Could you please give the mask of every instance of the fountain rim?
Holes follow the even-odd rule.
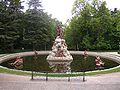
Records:
[[[111,54],[109,53],[111,52],[105,52],[107,53],[103,52],[96,52],[88,51],[88,56],[95,56],[93,57],[98,56],[102,57],[100,58],[105,58],[109,60],[111,60],[119,64],[120,64],[120,55],[118,56]],[[27,56],[34,56],[34,54],[35,56],[34,51],[29,51],[31,52],[24,52],[16,53],[8,54],[4,56],[0,57],[0,64],[11,59],[13,59],[17,57],[18,56],[24,57]],[[69,51],[71,55],[84,55],[84,51]],[[37,51],[38,55],[49,55],[50,51]]]

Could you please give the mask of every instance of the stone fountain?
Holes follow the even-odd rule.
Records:
[[[63,38],[63,30],[59,25],[57,28],[57,36],[54,42],[52,48],[52,52],[51,50],[48,56],[47,55],[47,60],[49,64],[51,69],[52,69],[53,72],[62,72],[63,73],[68,71],[72,69],[70,69],[70,64],[73,60],[72,56],[71,55],[67,49],[67,46],[65,40]]]

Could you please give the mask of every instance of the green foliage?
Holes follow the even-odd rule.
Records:
[[[86,48],[94,50],[93,49],[99,50],[102,49],[108,50],[106,49],[118,49],[118,43],[120,40],[120,31],[119,27],[120,25],[120,21],[119,19],[120,15],[119,10],[114,11],[110,11],[107,7],[106,9],[106,3],[104,0],[103,2],[99,0],[91,0],[93,1],[85,0],[76,0],[74,3],[73,9],[72,11],[73,15],[74,15],[69,24],[66,28],[66,32],[65,34],[66,40],[68,44],[69,47],[70,45],[70,49],[76,49],[76,47],[73,47],[77,45],[80,50],[86,49]],[[69,40],[66,39],[70,38],[69,39]]]
[[[18,32],[20,31],[18,31],[19,27],[19,23],[18,23],[20,19],[19,18],[21,14],[22,14],[20,9],[22,8],[19,2],[19,6],[18,4],[17,6],[13,0],[9,1],[10,0],[4,0],[6,1],[1,1],[0,6],[0,33],[1,31],[0,36],[0,43],[1,43],[0,47],[3,51],[4,52],[9,52],[13,51],[14,46],[14,42],[19,36]]]
[[[55,36],[56,24],[58,22],[59,22],[58,20],[54,19],[51,18],[51,15],[49,15],[45,12],[43,10],[41,6],[42,6],[40,1],[38,0],[29,0],[28,5],[29,3],[29,9],[24,12],[22,11],[23,7],[21,4],[20,0],[2,0],[0,4],[0,40],[0,48],[3,53],[15,52],[14,51],[14,49],[19,49],[24,48],[30,50],[36,49],[39,50],[47,49],[51,49],[52,42]]]
[[[20,49],[24,47],[25,49],[32,50],[34,49],[41,50],[51,49],[52,44],[55,37],[56,24],[60,23],[58,20],[50,18],[52,17],[43,11],[42,3],[38,0],[28,0],[29,8],[29,9],[24,12],[22,11],[23,7],[21,4],[20,0],[2,0],[0,3],[0,48],[3,53],[6,52],[13,52],[15,48],[16,49]],[[80,50],[78,49],[82,50],[88,48],[93,50],[94,49],[119,49],[118,45],[120,40],[120,11],[115,8],[115,10],[114,11],[110,11],[106,6],[106,2],[103,2],[99,0],[91,0],[93,1],[87,0],[76,0],[73,7],[72,14],[73,12],[73,17],[70,22],[65,31],[65,38],[68,45],[69,49]]]
[[[32,8],[37,10],[40,6],[41,9],[42,6],[40,0],[28,0],[29,9]]]
[[[55,22],[51,17],[51,16],[44,12],[42,11],[44,10],[37,8],[41,6],[39,2],[39,6],[38,3],[36,3],[37,2],[40,0],[36,0],[35,3],[33,2],[31,1],[33,0],[30,0],[28,4],[31,6],[29,7],[33,7],[33,9],[29,8],[26,12],[25,15],[25,19],[24,19],[26,23],[25,22],[25,26],[26,24],[24,34],[23,38],[24,36],[23,42],[25,42],[24,45],[25,43],[24,47],[27,48],[26,46],[28,46],[33,49],[42,50],[44,50],[45,48],[45,50],[50,48],[51,44],[48,43],[51,43],[54,37],[53,37],[55,30],[55,26],[56,28]]]

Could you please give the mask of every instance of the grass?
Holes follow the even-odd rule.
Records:
[[[116,54],[110,54],[112,55],[120,57],[120,55]]]
[[[18,71],[10,69],[4,68],[0,68],[0,73],[7,73],[19,75],[31,75],[31,73],[20,71]]]
[[[94,75],[102,74],[106,74],[111,73],[120,72],[120,67],[115,68],[110,70],[103,70],[94,72],[90,72],[86,73],[87,76]]]
[[[99,52],[118,52],[118,50],[92,50],[90,51]]]
[[[86,72],[86,76],[97,75],[102,74],[106,74],[111,73],[120,72],[120,67],[116,67],[118,68],[114,68],[109,70],[100,70],[88,72]],[[10,69],[4,68],[0,68],[0,73],[7,73],[19,75],[31,75],[31,72],[22,71]],[[48,73],[48,76],[51,77],[66,77],[70,76],[71,77],[77,76],[81,76],[84,74],[81,72],[79,73],[66,74],[52,73]],[[46,73],[34,73],[34,76],[46,76]]]

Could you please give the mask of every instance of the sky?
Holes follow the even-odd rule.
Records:
[[[43,8],[44,8],[47,13],[48,11],[48,14],[52,14],[53,18],[56,18],[64,23],[65,23],[67,19],[68,19],[72,16],[71,12],[73,3],[74,3],[74,0],[42,0],[42,2]]]
[[[75,0],[42,0],[42,4],[44,9],[46,10],[44,11],[49,13],[47,14],[52,14],[52,17],[55,18],[56,18],[64,23],[66,23],[67,20],[71,18],[72,14],[71,13],[72,7]],[[120,9],[120,0],[104,0],[107,2],[107,6],[109,9],[113,9],[116,8]]]
[[[45,12],[48,12],[48,14],[52,14],[52,18],[57,18],[60,22],[61,20],[63,24],[67,22],[66,21],[72,17],[71,11],[72,9],[73,4],[75,0],[40,0],[42,1],[42,5]],[[112,9],[116,8],[120,9],[120,0],[104,0],[107,2],[107,6],[108,8],[114,10]]]

